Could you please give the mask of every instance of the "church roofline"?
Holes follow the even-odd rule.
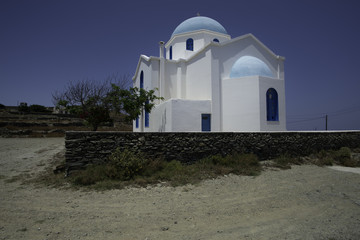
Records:
[[[212,42],[206,45],[189,58],[188,59],[184,59],[180,58],[181,59],[173,60],[165,59],[166,62],[178,63],[183,62],[188,62],[192,60],[212,46],[216,47],[220,47],[228,45],[247,38],[251,38],[255,40],[259,45],[271,55],[275,58],[284,61],[285,57],[277,55],[264,44],[259,40],[258,40],[253,34],[249,33],[244,35],[228,40],[230,41],[222,42],[223,43]],[[149,57],[145,55],[141,55],[139,59],[137,67],[134,75],[132,79],[134,81],[135,81],[140,67],[140,63],[142,59],[143,59],[148,62],[154,60],[158,60],[159,62],[161,58],[152,56]],[[195,32],[210,32],[219,35],[224,35],[226,34],[221,34],[206,30],[200,30]],[[183,34],[179,34],[175,36],[178,36],[191,34],[189,33],[185,33]],[[169,41],[166,45],[166,48],[168,45]],[[174,37],[170,38],[173,39]]]
[[[153,60],[157,60],[160,61],[160,58],[158,57],[151,56],[149,57],[145,55],[140,55],[137,66],[134,76],[132,78],[133,82],[135,81],[139,71],[140,65],[142,59],[148,62]]]
[[[192,34],[199,33],[208,33],[221,37],[226,37],[230,39],[231,39],[231,36],[228,34],[223,34],[218,32],[210,31],[212,30],[200,29],[202,30],[197,30],[189,32],[182,33],[178,34],[172,36],[168,42],[166,43],[165,47],[168,48],[169,46],[173,41],[176,37],[180,37],[194,35]]]
[[[263,48],[271,55],[275,58],[279,59],[283,61],[285,60],[285,57],[277,55],[272,51],[265,45],[252,34],[250,33],[243,35],[230,40],[225,42],[221,43],[212,42],[200,49],[193,55],[189,58],[183,61],[187,62],[192,60],[204,51],[205,51],[211,46],[221,47],[227,45],[231,44],[238,41],[242,40],[249,37],[253,39]]]
[[[250,33],[243,35],[230,40],[230,41],[225,42],[222,44],[220,45],[227,45],[237,41],[242,40],[249,37],[253,38],[258,44],[274,57],[283,60],[285,60],[285,57],[278,55],[277,55],[270,49],[257,38],[251,33]]]

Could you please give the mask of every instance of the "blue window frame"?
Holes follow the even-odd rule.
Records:
[[[215,39],[214,37],[213,42],[215,42],[219,43],[219,41],[216,37]]]
[[[278,96],[277,92],[274,88],[270,88],[267,90],[266,97],[266,101],[267,117],[267,121],[279,121],[278,104]]]
[[[145,109],[145,127],[149,127],[149,111],[148,113]],[[149,100],[148,101],[147,99],[146,104],[149,104]]]
[[[201,118],[202,120],[201,125],[202,131],[211,131],[211,114],[201,114]]]
[[[139,118],[136,118],[136,128],[139,128]]]
[[[169,58],[171,61],[173,57],[172,54],[172,46],[170,46],[169,53]]]
[[[140,88],[143,89],[144,87],[144,75],[143,71],[141,71],[140,76]]]
[[[193,51],[194,43],[193,44],[193,40],[194,39],[190,38],[188,40],[187,38],[186,45],[186,50]]]

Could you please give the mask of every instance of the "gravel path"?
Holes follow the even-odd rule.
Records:
[[[93,192],[55,189],[24,184],[19,181],[9,181],[18,175],[25,174],[30,178],[36,175],[52,162],[53,155],[64,150],[64,139],[59,138],[47,139],[0,139],[0,239],[164,239],[312,239],[360,239],[360,174],[339,171],[332,169],[306,165],[293,167],[289,170],[273,171],[269,169],[257,177],[237,176],[231,175],[203,182],[196,186],[190,185],[173,188],[159,185],[145,188],[131,188],[101,192]]]

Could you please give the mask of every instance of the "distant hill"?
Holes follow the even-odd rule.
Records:
[[[59,114],[53,113],[53,108],[49,107],[43,112],[19,112],[18,107],[6,106],[0,108],[0,136],[3,137],[64,137],[66,131],[90,131],[90,127],[86,126],[84,120],[69,114]],[[108,123],[99,127],[98,131],[132,131],[132,125],[130,124],[122,123],[123,116],[113,118],[115,123]]]

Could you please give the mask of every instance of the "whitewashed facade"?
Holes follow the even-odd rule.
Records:
[[[251,33],[232,39],[221,24],[210,18],[199,16],[185,20],[174,31],[168,43],[160,42],[160,57],[148,57],[141,54],[133,80],[133,85],[148,90],[157,88],[156,95],[165,99],[158,102],[150,114],[144,112],[133,124],[133,132],[183,132],[210,131],[214,132],[263,131],[286,131],[284,71],[284,58],[275,54],[255,37]]]

